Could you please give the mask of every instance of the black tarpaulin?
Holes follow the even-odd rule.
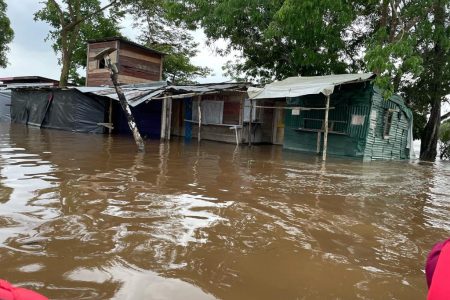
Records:
[[[100,133],[104,133],[104,127],[98,123],[103,123],[105,119],[105,109],[106,105],[104,100],[87,96],[75,90],[49,89],[16,89],[12,91],[11,104],[11,116],[12,122],[47,128],[59,129],[71,131]]]
[[[11,91],[7,90],[0,90],[0,121],[2,122],[6,121],[10,121],[11,117],[10,115],[11,95]]]

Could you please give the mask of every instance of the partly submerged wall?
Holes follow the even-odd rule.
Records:
[[[80,132],[99,133],[104,133],[104,127],[98,123],[104,123],[105,117],[105,101],[103,100],[89,97],[73,89],[69,90],[55,89],[17,89],[12,91],[11,104],[11,118],[12,122],[34,126]]]
[[[365,151],[366,138],[368,127],[368,120],[370,109],[370,102],[372,90],[372,84],[368,83],[363,83],[359,84],[350,84],[337,87],[331,97],[329,119],[328,154],[332,155],[347,156],[363,158]],[[323,123],[325,112],[324,110],[302,110],[297,114],[293,111],[287,110],[285,119],[284,148],[287,149],[316,153],[318,149],[318,138],[320,138],[319,148],[319,152],[323,152]],[[297,98],[288,99],[287,105],[293,107],[297,106],[306,107],[325,107],[325,103],[326,99],[324,95],[309,95]]]
[[[11,103],[11,91],[9,90],[0,90],[0,122],[10,122],[11,118],[10,112],[11,108],[10,109]]]
[[[412,124],[413,120],[412,113],[405,105],[403,99],[399,96],[395,95],[387,100],[382,97],[382,92],[379,88],[375,87],[372,99],[372,107],[370,117],[370,124],[367,137],[367,142],[364,154],[364,160],[381,159],[394,160],[410,158],[411,137]]]

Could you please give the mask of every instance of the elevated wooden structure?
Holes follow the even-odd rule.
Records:
[[[162,70],[164,53],[157,51],[118,37],[95,40],[88,41],[87,55],[88,65],[86,73],[86,86],[113,86],[109,71],[104,60],[96,58],[97,54],[105,48],[115,48],[117,50],[110,54],[111,62],[117,64],[118,70],[118,80],[119,84],[132,84],[154,82],[162,79]]]

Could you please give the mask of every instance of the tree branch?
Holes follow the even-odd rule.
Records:
[[[446,119],[450,118],[450,112],[447,113],[441,116],[441,121],[445,121]]]
[[[112,0],[110,3],[88,15],[81,17],[74,21],[68,24],[64,27],[63,26],[62,31],[69,31],[73,29],[76,26],[88,19],[103,11],[108,8],[112,6],[118,2],[118,0]],[[53,0],[48,0],[53,2],[55,1]]]
[[[47,3],[52,3],[55,7],[57,11],[58,16],[60,20],[60,24],[62,29],[66,26],[64,18],[64,15],[62,10],[58,3],[54,0],[48,0],[49,2]]]

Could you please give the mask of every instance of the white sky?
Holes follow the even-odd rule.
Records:
[[[10,19],[15,35],[13,42],[10,45],[10,51],[8,55],[9,64],[7,68],[0,70],[0,77],[19,76],[28,76],[33,75],[59,79],[60,67],[57,62],[57,57],[51,46],[51,41],[44,41],[50,28],[46,23],[33,21],[33,15],[42,5],[39,0],[5,0],[8,6],[7,10],[7,14]],[[199,55],[193,59],[194,64],[201,66],[206,66],[212,69],[214,74],[207,78],[198,78],[197,80],[202,83],[211,82],[221,82],[230,80],[223,76],[222,66],[232,57],[223,57],[214,54],[213,50],[205,45],[206,38],[202,31],[197,31],[193,33],[195,39],[199,44]],[[140,34],[131,27],[131,20],[124,20],[121,25],[123,34],[132,39],[134,39]],[[217,45],[222,46],[223,42]]]

